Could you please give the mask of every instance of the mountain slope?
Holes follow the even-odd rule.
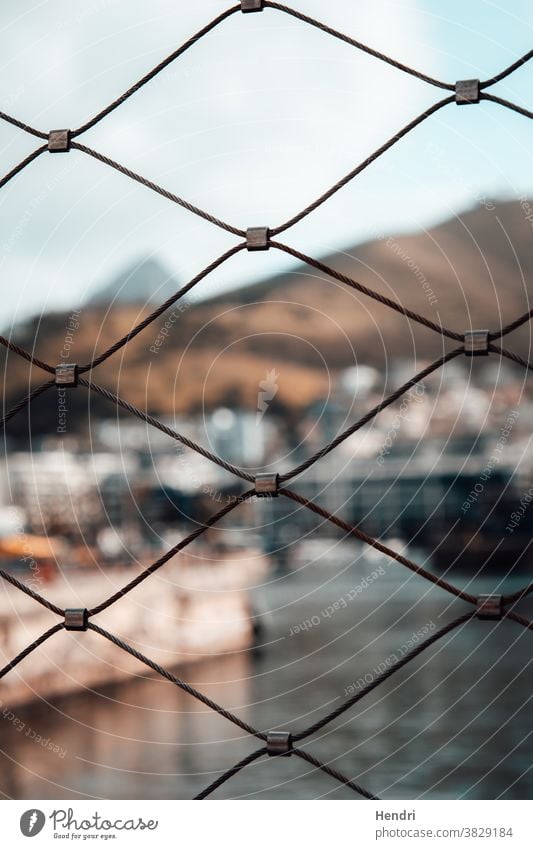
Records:
[[[149,257],[140,260],[130,266],[100,288],[89,300],[89,305],[98,305],[118,303],[161,303],[177,290],[179,284],[173,275],[156,259]]]
[[[323,274],[297,264],[289,272],[174,312],[174,321],[165,331],[165,314],[94,372],[94,379],[138,405],[159,413],[179,413],[224,404],[256,408],[260,382],[274,369],[278,377],[273,405],[295,412],[329,392],[337,370],[359,362],[370,363],[384,370],[406,359],[414,371],[418,360],[434,359],[455,344]],[[330,266],[435,321],[460,332],[471,326],[493,328],[512,320],[529,308],[533,287],[533,231],[526,203],[501,203],[490,209],[476,209],[423,233],[379,239],[321,259]],[[84,362],[116,341],[148,313],[143,295],[142,305],[119,301],[110,311],[97,301],[84,308],[71,350],[71,361]],[[68,316],[55,314],[18,330],[15,340],[51,363],[60,361]],[[20,396],[28,381],[27,363],[10,354],[6,391],[8,404]],[[528,357],[530,352],[530,324],[506,338],[506,346]],[[71,393],[72,417],[87,416],[82,392]],[[133,277],[127,301],[152,284]],[[95,400],[92,416],[112,413],[111,404]],[[49,401],[43,403],[39,420],[46,426]],[[34,370],[35,381],[44,378]]]

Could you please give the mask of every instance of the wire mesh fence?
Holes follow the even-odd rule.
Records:
[[[3,409],[3,426],[40,396],[57,388],[94,393],[192,450],[250,486],[224,506],[122,588],[92,608],[60,608],[5,570],[0,570],[1,578],[58,616],[58,622],[11,660],[0,672],[1,679],[41,645],[62,631],[93,631],[260,742],[260,746],[225,772],[195,798],[204,799],[245,767],[262,757],[298,757],[368,800],[379,797],[299,745],[353,707],[360,700],[442,638],[474,619],[491,620],[507,619],[526,629],[533,630],[533,623],[516,611],[516,604],[533,592],[533,582],[510,594],[475,594],[465,591],[340,518],[292,488],[298,477],[430,375],[457,358],[496,355],[510,360],[530,371],[533,364],[500,344],[502,339],[532,319],[533,308],[505,326],[488,329],[446,327],[367,287],[351,277],[281,241],[277,237],[308,216],[408,134],[450,104],[471,106],[485,99],[531,119],[532,111],[490,93],[489,89],[533,57],[533,49],[490,79],[444,82],[416,70],[288,6],[266,0],[242,0],[213,19],[110,104],[79,127],[45,132],[1,111],[0,118],[43,142],[0,180],[1,188],[26,168],[38,168],[37,159],[46,153],[79,153],[89,156],[238,238],[238,242],[203,269],[115,343],[86,363],[51,365],[6,337],[0,336],[1,345],[47,375],[47,380],[29,391],[9,410]],[[98,624],[97,615],[115,604],[222,519],[251,498],[287,498],[402,565],[415,574],[470,605],[470,610],[441,627],[345,701],[309,726],[301,729],[265,730],[254,727]],[[456,344],[297,466],[284,474],[266,473],[254,475],[209,450],[96,382],[96,370],[215,270],[240,251],[280,251],[435,332],[445,341],[450,340]],[[381,146],[305,208],[277,226],[251,226],[244,230],[215,216],[82,143],[83,134],[104,119],[194,45],[234,15],[262,12],[288,15],[381,61],[447,93],[444,97],[410,121]],[[261,26],[260,18],[253,16],[250,26]]]

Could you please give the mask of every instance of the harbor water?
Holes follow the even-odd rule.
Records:
[[[533,794],[533,760],[531,755],[533,634],[516,623],[472,620],[434,644],[304,744],[307,750],[382,798],[495,798],[526,799]],[[258,729],[301,730],[339,705],[442,626],[468,610],[469,606],[388,559],[366,554],[353,561],[325,567],[309,565],[288,573],[275,572],[251,591],[257,626],[257,645],[253,650],[233,652],[179,668],[177,674]],[[143,798],[192,798],[220,774],[262,744],[175,687],[139,666],[138,673],[124,682],[47,701],[43,698],[12,709],[1,705],[0,742],[1,753],[0,790],[4,798]],[[260,758],[215,792],[214,798],[280,799],[359,798],[350,790],[298,758]],[[524,576],[507,578],[499,587],[497,577],[459,575],[453,580],[473,593],[495,590],[511,592],[525,583]],[[527,602],[521,602],[520,611],[531,616]]]

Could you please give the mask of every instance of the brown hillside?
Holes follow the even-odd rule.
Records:
[[[195,305],[182,313],[155,354],[150,350],[165,319],[164,315],[94,373],[94,379],[138,405],[159,413],[184,412],[226,403],[256,409],[259,384],[273,368],[279,375],[276,403],[295,412],[326,392],[335,371],[358,361],[382,366],[401,357],[412,360],[434,358],[453,345],[388,308],[307,267],[295,264],[290,272]],[[492,209],[476,209],[425,232],[366,243],[343,253],[320,258],[329,265],[434,320],[459,331],[469,326],[494,328],[528,310],[533,287],[533,228],[525,203],[500,203]],[[82,363],[126,333],[144,314],[133,304],[115,304],[108,314],[106,308],[94,303],[82,310],[79,329],[75,333],[70,359]],[[51,363],[59,361],[69,315],[54,314],[15,330],[16,341]],[[29,378],[28,366],[15,355],[9,355],[5,395],[8,406],[23,393]],[[507,338],[507,346],[527,357],[530,351],[530,325]],[[86,403],[79,392],[71,396],[73,415],[86,414]],[[94,399],[93,416],[112,414],[111,404]],[[47,407],[43,402],[39,419],[46,427]],[[41,381],[46,376],[34,369],[31,382]],[[294,245],[289,233],[283,239]]]

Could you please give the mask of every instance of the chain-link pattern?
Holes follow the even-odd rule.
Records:
[[[242,0],[216,17],[94,117],[76,129],[44,132],[0,111],[0,119],[44,141],[0,180],[1,188],[44,153],[75,151],[89,156],[242,240],[217,258],[118,341],[86,364],[75,366],[68,380],[59,377],[59,369],[45,362],[1,335],[0,344],[52,377],[31,390],[0,419],[3,425],[55,385],[83,386],[169,436],[244,481],[253,484],[127,584],[122,589],[89,610],[63,610],[2,569],[0,577],[63,619],[35,640],[0,671],[0,679],[25,659],[30,653],[62,630],[89,630],[108,640],[263,744],[213,782],[196,798],[204,799],[234,775],[262,756],[296,756],[367,799],[379,798],[299,745],[352,707],[357,702],[439,640],[474,619],[509,619],[532,631],[533,623],[514,611],[515,604],[533,592],[533,582],[513,594],[479,597],[464,591],[397,552],[285,485],[315,464],[426,377],[461,355],[496,354],[532,370],[533,364],[495,343],[533,318],[533,308],[504,327],[489,331],[453,330],[403,307],[400,303],[373,290],[354,279],[274,238],[304,219],[416,127],[449,104],[477,103],[484,99],[532,118],[533,112],[486,92],[533,57],[533,49],[491,79],[447,83],[426,75],[290,7],[267,0]],[[93,621],[98,614],[115,604],[182,550],[244,502],[265,492],[253,475],[232,464],[95,382],[92,372],[132,340],[213,271],[243,250],[272,250],[284,252],[442,336],[460,344],[423,369],[313,455],[292,470],[280,475],[270,475],[266,491],[273,496],[283,496],[307,509],[471,606],[472,610],[441,627],[357,693],[307,728],[289,733],[258,730]],[[242,229],[224,221],[76,140],[106,117],[197,42],[237,12],[259,12],[268,9],[288,15],[449,94],[414,118],[367,158],[304,209],[276,227]]]

